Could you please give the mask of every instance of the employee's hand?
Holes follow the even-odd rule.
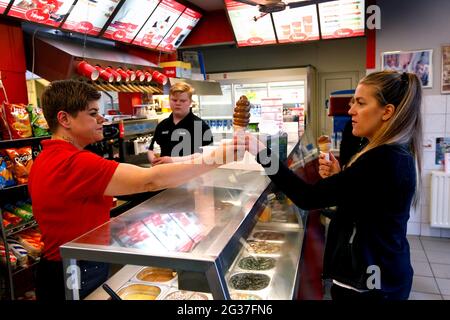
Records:
[[[260,151],[266,148],[266,145],[257,138],[260,136],[256,136],[251,134],[246,134],[245,137],[245,145],[246,151],[249,151],[252,155],[256,156]]]
[[[245,139],[240,139],[236,136],[234,136],[232,141],[227,142],[223,143],[218,146],[209,154],[204,154],[203,160],[208,163],[212,163],[220,165],[228,163],[235,161],[240,161],[243,159],[245,151]]]
[[[326,154],[322,153],[319,156],[319,175],[323,178],[325,178],[331,176],[340,172],[341,170],[340,166],[338,161],[330,151],[329,156],[330,154],[330,159],[329,161],[325,159]]]
[[[152,162],[153,167],[154,166],[167,163],[172,163],[174,162],[172,158],[173,157],[165,156],[163,157],[155,157]]]

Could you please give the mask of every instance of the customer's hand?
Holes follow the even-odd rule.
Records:
[[[250,134],[246,134],[245,137],[245,147],[246,151],[249,151],[252,155],[256,156],[260,151],[266,148],[265,144],[260,141],[258,137],[260,137]]]
[[[338,161],[330,151],[329,156],[330,154],[330,160],[326,160],[326,155],[322,152],[319,156],[319,175],[323,178],[325,178],[331,176],[340,172],[341,170],[340,166]]]
[[[167,163],[172,163],[174,162],[172,158],[168,156],[165,156],[161,157],[155,157],[152,162],[153,167],[154,166]]]

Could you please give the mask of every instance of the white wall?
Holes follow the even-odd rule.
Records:
[[[281,68],[288,68],[312,65],[316,68],[318,72],[332,72],[365,71],[366,47],[366,38],[348,38],[350,39],[329,40],[317,41],[309,43],[280,45],[237,48],[233,46],[224,46],[197,48],[203,54],[207,73],[227,72],[253,70],[263,70]]]
[[[430,228],[429,204],[430,200],[430,171],[435,170],[442,170],[440,166],[435,166],[435,137],[450,136],[450,96],[440,94],[441,60],[441,45],[450,43],[450,0],[378,0],[377,4],[381,7],[381,30],[377,30],[377,47],[376,52],[378,70],[381,66],[381,53],[387,51],[433,49],[433,88],[424,89],[424,100],[422,111],[424,126],[424,145],[431,140],[432,148],[425,148],[423,156],[424,162],[422,184],[422,199],[421,204],[416,211],[411,212],[411,218],[408,225],[408,234],[442,237],[450,237],[450,229]]]

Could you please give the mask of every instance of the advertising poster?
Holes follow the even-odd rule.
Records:
[[[225,0],[226,6],[238,47],[275,44],[276,40],[275,33],[270,15],[261,16],[257,6],[253,6],[230,0]]]
[[[8,16],[14,17],[33,22],[43,24],[54,27],[58,27],[69,12],[75,0],[15,0],[8,13]],[[9,3],[9,0],[4,2]]]
[[[440,138],[436,138],[436,151],[435,164],[438,165],[443,165],[444,163],[445,154],[450,152],[450,137],[438,137]]]
[[[316,5],[308,6],[290,9],[288,8],[281,12],[273,13],[273,17],[276,31],[279,43],[286,43],[320,40],[317,14]]]
[[[381,65],[383,70],[392,70],[400,72],[407,72],[414,73],[418,76],[422,83],[423,88],[432,88],[432,58],[433,52],[430,48],[430,50],[410,51],[406,51],[386,52],[382,53],[382,61]]]
[[[351,37],[364,36],[365,22],[365,5],[364,0],[339,0],[319,4],[319,11],[322,39],[330,39]]]
[[[127,43],[131,43],[136,35],[157,6],[160,0],[127,0],[122,6],[111,23],[104,32],[103,37],[110,39]]]
[[[94,36],[98,35],[113,12],[120,1],[121,0],[104,0],[95,2],[88,0],[78,0],[62,27],[62,28],[73,31]]]
[[[176,221],[171,218],[169,214],[161,213],[153,213],[146,218],[142,220],[146,226],[165,247],[168,251],[189,252],[193,248],[194,244],[193,240],[183,231]]]
[[[441,93],[446,94],[450,93],[450,45],[444,45],[446,46],[442,46],[442,63],[441,88]]]
[[[162,51],[172,52],[178,48],[199,21],[202,15],[196,11],[186,8],[186,9],[169,31],[158,46],[158,49]]]
[[[152,14],[138,34],[132,43],[141,46],[149,48],[156,48],[164,37],[180,16],[186,7],[172,0],[162,0]]]

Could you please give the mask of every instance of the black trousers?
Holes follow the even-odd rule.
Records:
[[[411,288],[411,285],[407,285],[396,291],[392,292],[384,292],[380,290],[370,290],[360,293],[356,291],[339,286],[340,285],[332,284],[330,291],[332,300],[338,301],[353,300],[359,301],[364,300],[368,301],[399,300],[407,300],[409,296]]]
[[[64,273],[62,261],[51,261],[41,258],[36,270],[36,299],[42,301],[60,301],[65,300],[65,286]],[[89,261],[78,261],[78,265],[80,269],[81,286],[79,291],[80,299],[83,299],[108,279],[109,271],[109,264]]]

